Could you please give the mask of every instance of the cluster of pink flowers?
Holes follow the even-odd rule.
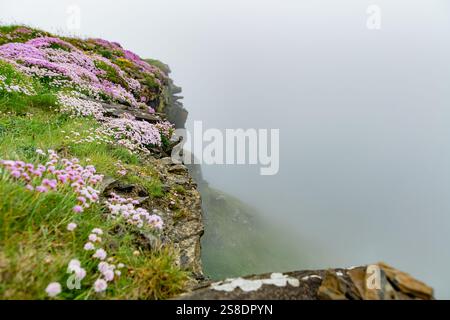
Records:
[[[86,242],[84,246],[84,250],[89,251],[95,251],[95,252],[92,257],[101,260],[105,260],[107,256],[107,254],[105,250],[101,248],[96,248],[96,244],[100,244],[102,241],[103,230],[99,228],[94,228],[91,233],[88,237],[88,242]]]
[[[86,276],[86,271],[85,269],[81,267],[81,265],[80,261],[76,259],[73,259],[69,262],[67,270],[69,274],[74,274],[76,279],[79,281],[83,280]]]
[[[152,229],[156,229],[161,230],[163,227],[163,223],[162,218],[158,215],[154,214],[150,214],[146,209],[141,208],[137,208],[134,206],[139,204],[138,200],[130,198],[124,198],[118,195],[113,193],[108,201],[105,202],[108,209],[109,209],[111,218],[116,219],[122,219],[129,224],[137,226],[139,228],[148,227]]]
[[[103,143],[110,144],[114,143],[110,137],[104,133],[103,133],[101,129],[89,128],[91,129],[84,130],[80,132],[72,130],[69,135],[68,133],[65,137],[68,141],[75,143],[73,144],[92,143],[99,144]],[[66,133],[64,130],[62,133]]]
[[[106,40],[98,38],[92,38],[88,40],[94,43],[107,49],[113,50],[117,50],[121,52],[123,50],[122,46],[118,43],[117,42],[113,42]]]
[[[116,143],[125,147],[131,151],[139,151],[148,152],[147,146],[161,146],[161,134],[156,126],[145,121],[136,120],[133,116],[126,114],[124,117],[118,118],[110,118],[104,123],[101,132],[105,135],[111,137]]]
[[[73,95],[69,95],[64,93],[58,93],[58,99],[60,106],[60,112],[67,113],[75,117],[92,117],[98,120],[104,120],[104,110],[101,104],[97,102],[77,97]]]
[[[15,64],[19,69],[29,75],[49,79],[51,83],[57,87],[64,86],[72,87],[93,97],[99,99],[103,96],[107,96],[120,102],[124,102],[134,106],[139,106],[135,96],[140,98],[140,83],[136,80],[128,77],[120,68],[101,56],[95,55],[91,56],[73,46],[73,45],[58,38],[45,37],[41,37],[30,40],[26,43],[8,43],[0,46],[0,57]],[[96,61],[101,61],[113,68],[117,73],[127,84],[128,88],[125,88],[119,84],[114,83],[104,78],[105,71],[96,66]]]
[[[94,228],[91,233],[88,237],[88,241],[84,246],[84,250],[89,251],[94,251],[92,258],[99,260],[98,267],[101,277],[96,280],[94,284],[94,290],[97,292],[104,292],[107,288],[107,283],[113,281],[115,277],[119,277],[121,273],[120,269],[125,266],[121,263],[116,265],[112,263],[113,258],[108,258],[109,263],[105,261],[108,255],[106,251],[102,248],[98,247],[102,241],[103,230],[99,228]]]
[[[27,95],[31,95],[35,94],[35,91],[32,85],[30,84],[19,82],[15,79],[7,79],[6,76],[0,75],[0,92],[4,91],[9,92],[14,92],[21,93]]]
[[[102,39],[89,39],[94,43],[107,49],[116,51],[123,55],[125,59],[131,62],[142,71],[153,74],[157,73],[163,77],[163,78],[168,77],[162,71],[156,67],[151,65],[145,61],[141,59],[138,55],[128,50],[123,49],[123,48],[120,44],[116,42],[112,42]],[[159,78],[155,80],[159,83]]]
[[[31,34],[32,32],[33,31],[28,28],[24,27],[19,27],[13,31],[15,32],[13,33],[20,34]]]
[[[127,170],[123,164],[120,160],[115,164],[118,170],[117,169],[117,174],[119,174],[121,176],[125,176],[127,174]]]
[[[108,282],[112,282],[116,278],[120,277],[122,272],[120,271],[126,266],[122,263],[114,264],[114,258],[110,257],[106,262],[107,253],[104,249],[95,247],[102,242],[101,236],[103,235],[103,230],[99,228],[94,228],[88,238],[89,240],[83,248],[87,251],[95,251],[91,258],[100,260],[98,261],[97,268],[100,275],[94,283],[93,288],[95,292],[100,293],[106,291],[108,286]],[[68,263],[67,273],[73,275],[78,282],[82,281],[86,277],[87,273],[85,269],[81,267],[81,262],[77,259],[73,259]],[[57,282],[53,282],[47,286],[46,291],[49,297],[55,297],[62,292],[62,288],[61,284]],[[74,228],[70,230],[68,231],[73,231]]]
[[[22,161],[6,160],[1,160],[0,163],[13,178],[24,183],[28,190],[43,193],[57,190],[59,188],[69,188],[74,192],[77,197],[78,204],[73,208],[73,212],[80,213],[92,203],[98,202],[99,198],[99,191],[92,187],[102,181],[104,175],[98,175],[94,166],[88,166],[84,167],[79,164],[79,160],[75,158],[70,160],[66,159],[60,159],[54,150],[48,150],[48,155],[49,161],[44,164],[35,165],[31,163],[26,163]],[[39,149],[35,151],[42,156],[47,156],[44,151]]]
[[[168,139],[170,139],[172,136],[174,132],[174,126],[168,121],[163,121],[156,124],[155,125],[155,126],[163,136],[164,136]]]
[[[135,79],[128,77],[126,73],[117,65],[113,63],[108,59],[101,56],[96,55],[95,60],[99,62],[102,62],[108,66],[108,67],[113,69],[117,75],[126,81],[126,85],[128,89],[130,89],[131,92],[136,94],[140,93],[141,87],[141,85],[139,81]],[[101,70],[100,71],[100,75],[105,75],[107,71]]]
[[[139,152],[149,153],[151,151],[146,147],[153,146],[157,147],[161,146],[161,135],[167,134],[167,130],[161,127],[157,124],[153,125],[145,121],[140,121],[133,118],[129,115],[123,118],[111,118],[103,116],[95,103],[86,108],[82,107],[73,106],[73,108],[67,106],[63,108],[64,112],[74,115],[75,114],[79,115],[83,112],[83,116],[92,116],[97,119],[101,119],[103,123],[98,129],[92,128],[79,132],[73,130],[64,137],[75,144],[90,143],[102,144],[101,143],[120,145],[128,149],[130,153]],[[121,165],[117,164],[119,175],[126,175],[126,169]]]
[[[107,289],[108,283],[109,282],[113,281],[115,278],[120,277],[121,273],[120,269],[124,268],[124,264],[120,263],[116,265],[105,261],[101,261],[98,265],[98,272],[99,270],[101,276],[95,281],[94,286],[94,291],[98,293],[103,292]]]
[[[161,146],[161,136],[168,133],[167,129],[162,128],[157,124],[154,125],[144,121],[134,120],[129,116],[125,118],[116,118],[102,117],[103,122],[102,126],[96,129],[92,128],[79,132],[73,130],[64,137],[75,144],[90,143],[102,144],[103,143],[116,145],[120,145],[128,149],[130,153],[140,152],[149,153],[148,146]],[[118,169],[117,173],[120,175],[126,175],[126,170],[122,164],[116,164]],[[97,119],[101,117],[100,112],[91,113],[85,110],[85,115],[91,115]],[[66,112],[73,114],[78,111],[71,111],[69,107]],[[76,107],[73,110],[81,110]],[[95,107],[89,110],[93,112]]]
[[[45,290],[48,296],[51,297],[55,297],[62,292],[62,287],[60,283],[56,282],[53,282],[49,284]]]

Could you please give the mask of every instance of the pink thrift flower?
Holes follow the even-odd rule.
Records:
[[[35,188],[37,189],[34,189],[38,192],[43,193],[49,192],[48,191],[47,187],[41,185]]]
[[[73,211],[76,213],[80,213],[83,212],[83,208],[81,206],[77,205],[78,206],[73,207]]]
[[[12,171],[11,174],[14,178],[19,178],[21,176],[21,172],[16,170],[14,171]]]
[[[107,256],[107,254],[105,250],[103,249],[98,249],[93,256],[95,258],[99,258],[97,259],[104,260]]]
[[[67,226],[67,230],[69,231],[73,231],[77,226],[77,224],[75,223],[69,223]]]
[[[28,184],[27,186],[26,184],[26,189],[30,191],[34,191],[34,187],[32,185]]]
[[[68,267],[69,272],[73,272],[76,268],[79,268],[81,264],[79,260],[75,259],[73,259],[69,262]]]
[[[106,262],[103,261],[98,264],[98,269],[102,274],[108,270],[109,268],[109,264]]]
[[[42,172],[40,170],[36,170],[32,172],[33,175],[37,177],[42,177]]]
[[[81,196],[76,199],[83,204],[87,203],[86,202],[86,198],[85,197],[81,197]]]
[[[107,288],[107,283],[106,281],[102,279],[97,279],[94,284],[94,288],[95,292],[100,293],[100,292],[104,292]]]
[[[83,280],[85,278],[86,274],[86,270],[80,267],[76,269],[75,270],[75,275],[78,280]]]
[[[48,296],[53,297],[57,296],[62,290],[62,288],[60,284],[61,283],[55,282],[51,283],[50,283],[45,290],[48,295]]]
[[[92,233],[99,235],[103,235],[103,233],[102,229],[98,228],[94,228],[92,231]]]
[[[95,248],[94,244],[90,243],[92,242],[87,242],[84,246],[84,250],[88,251],[92,251],[96,249]]]
[[[111,269],[109,269],[104,272],[103,271],[103,276],[104,276],[106,281],[109,282],[113,280],[114,278],[114,271]]]

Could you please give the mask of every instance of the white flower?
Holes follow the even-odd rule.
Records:
[[[114,278],[114,271],[110,269],[109,269],[104,272],[103,271],[103,276],[104,276],[106,281],[108,281],[108,282],[113,280]]]
[[[119,269],[123,268],[126,266],[122,263],[119,263],[118,266]]]
[[[99,258],[97,259],[104,260],[106,258],[107,254],[105,250],[103,249],[98,249],[93,256],[95,258]]]
[[[87,242],[84,246],[84,250],[89,251],[95,250],[95,247],[91,242]]]
[[[96,242],[97,240],[97,235],[95,234],[90,234],[89,236],[89,240],[92,242]]]
[[[115,273],[118,277],[119,276],[121,275],[121,271],[117,270],[116,269]]]
[[[109,269],[109,264],[107,262],[101,261],[103,262],[100,262],[98,266],[98,270],[102,273],[103,273],[107,270]]]
[[[76,259],[73,259],[69,262],[68,267],[69,272],[72,272],[79,268],[80,268],[80,261]]]
[[[102,229],[98,228],[94,228],[92,231],[92,233],[99,235],[103,235],[103,233]]]
[[[97,279],[94,284],[94,290],[97,292],[102,292],[106,290],[107,286],[107,282],[105,280],[101,279]]]
[[[75,271],[75,277],[79,280],[83,280],[85,278],[86,274],[86,270],[80,267],[78,267]]]
[[[50,283],[45,290],[48,295],[48,296],[53,297],[57,296],[62,290],[62,288],[60,284],[61,283],[55,282],[51,283]]]
[[[69,223],[67,226],[67,230],[69,231],[73,231],[77,226],[77,224],[75,223]]]

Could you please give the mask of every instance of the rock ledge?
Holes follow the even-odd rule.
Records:
[[[209,299],[220,300],[429,300],[433,299],[433,289],[420,281],[403,272],[393,268],[384,263],[345,269],[335,269],[312,271],[299,271],[284,273],[276,273],[252,276],[242,278],[228,279],[218,282],[210,283],[182,295],[176,299],[189,300],[205,300]]]

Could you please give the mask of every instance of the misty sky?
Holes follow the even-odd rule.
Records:
[[[383,260],[420,278],[434,286],[440,295],[449,298],[450,231],[450,2],[443,0],[386,0],[374,1],[274,0],[270,1],[254,0],[63,1],[2,1],[0,5],[0,21],[25,23],[52,31],[67,32],[67,5],[76,4],[81,8],[81,27],[77,35],[99,37],[117,41],[142,56],[160,59],[171,66],[176,83],[183,87],[184,103],[190,114],[188,128],[196,120],[204,120],[204,127],[229,128],[280,128],[281,144],[280,173],[273,177],[260,177],[258,167],[204,167],[205,177],[214,185],[258,207],[268,218],[287,226],[299,243],[299,256],[308,256],[300,260],[298,268],[344,266],[369,263]],[[381,8],[381,30],[368,30],[366,8],[374,3]]]

